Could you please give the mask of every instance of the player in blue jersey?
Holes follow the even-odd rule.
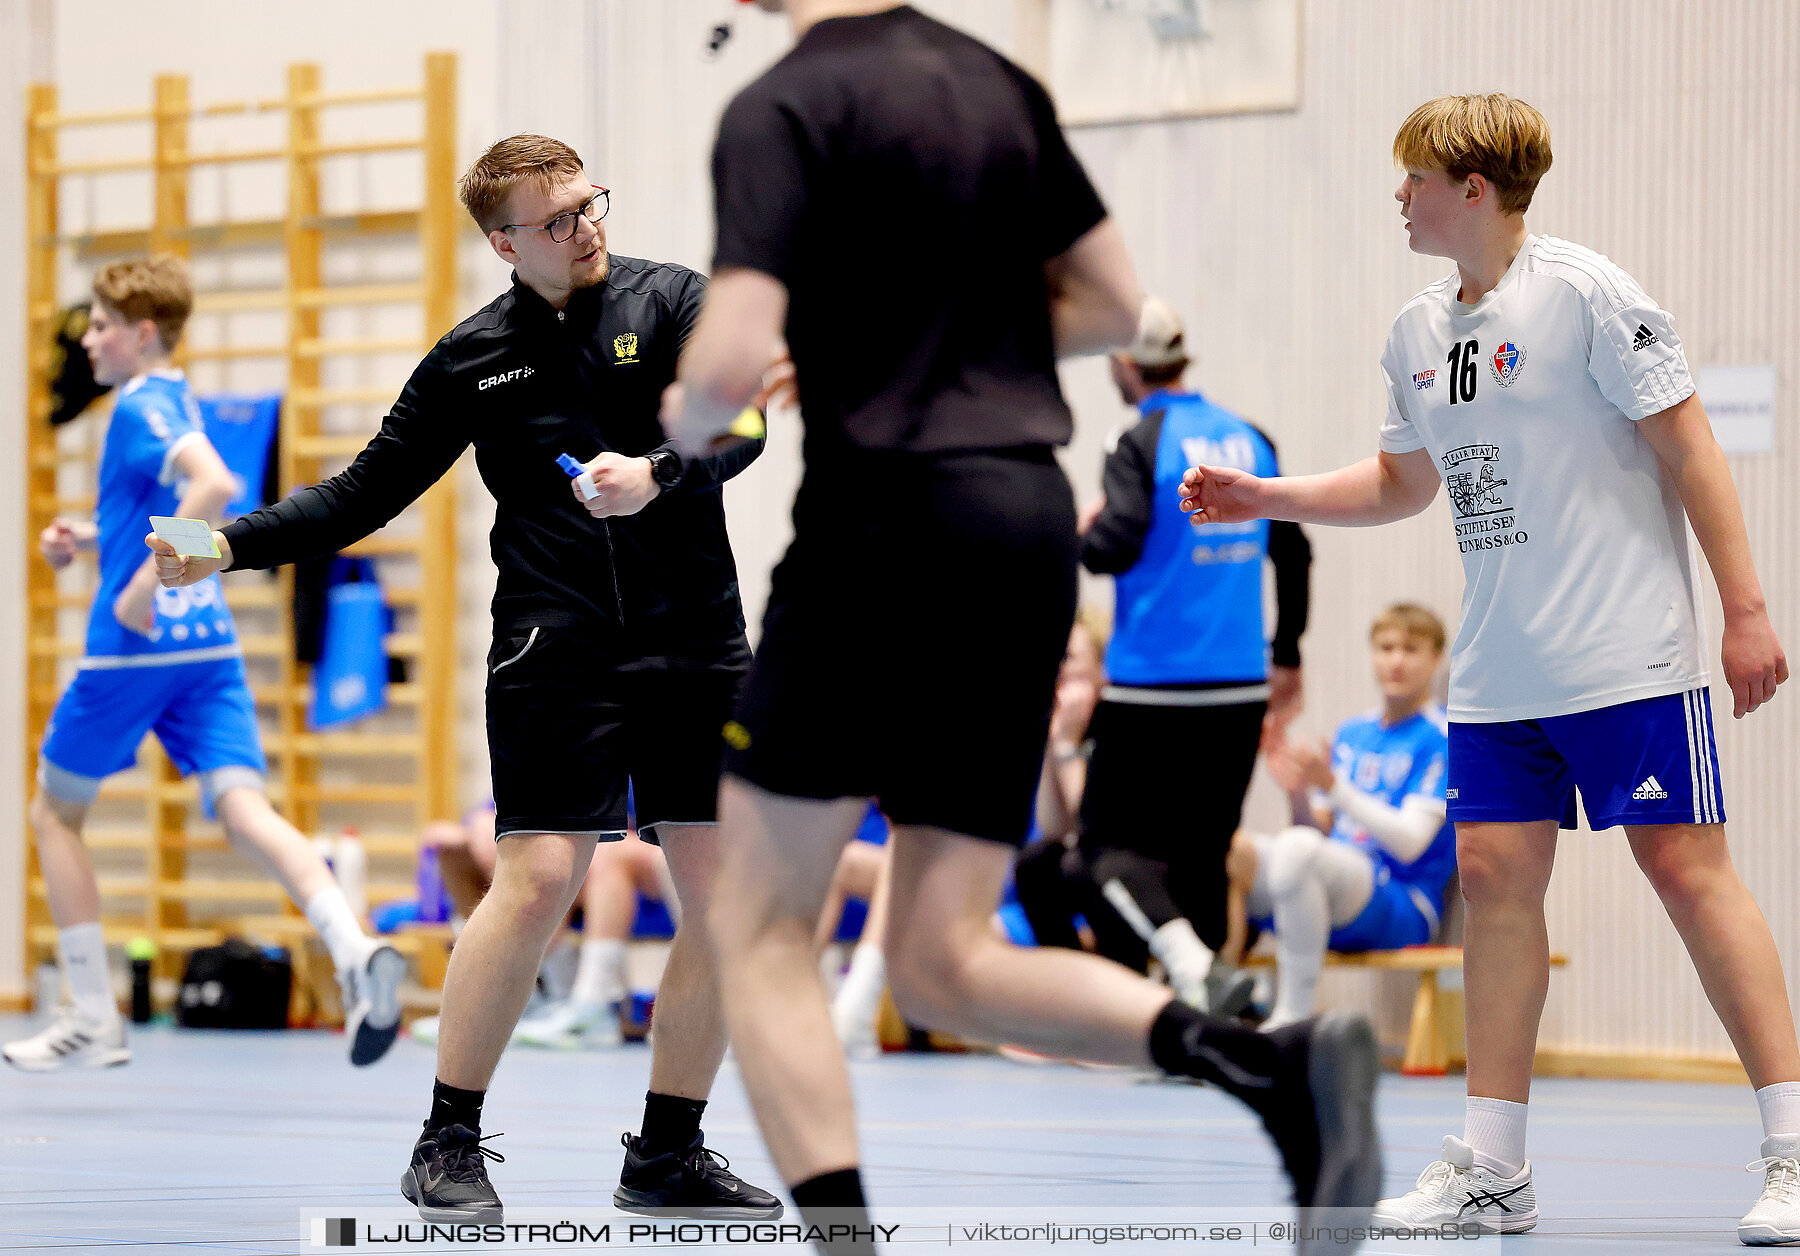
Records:
[[[398,986],[405,964],[394,948],[368,938],[328,867],[306,839],[272,809],[264,789],[265,764],[238,639],[217,578],[181,589],[161,589],[142,540],[149,516],[215,517],[236,493],[235,480],[206,437],[193,394],[170,358],[192,306],[192,289],[185,261],[167,255],[111,265],[96,274],[90,326],[83,340],[98,382],[120,389],[100,459],[96,517],[91,523],[58,518],[40,536],[40,550],[57,570],[86,548],[98,548],[99,581],[78,673],[53,712],[43,745],[31,818],[70,1001],[39,1034],[4,1046],[6,1062],[29,1071],[120,1065],[131,1056],[110,984],[95,873],[80,832],[106,776],[133,766],[144,733],[153,732],[183,774],[196,774],[231,843],[277,876],[329,948],[343,988],[352,1064],[369,1064],[387,1051],[399,1029]]]
[[[1437,933],[1444,894],[1456,866],[1454,830],[1446,820],[1447,716],[1432,697],[1433,679],[1444,654],[1445,629],[1434,613],[1417,606],[1400,603],[1375,618],[1370,634],[1372,664],[1382,696],[1381,708],[1348,719],[1340,726],[1330,749],[1283,736],[1272,744],[1267,763],[1292,800],[1294,825],[1276,835],[1241,838],[1233,846],[1233,883],[1248,886],[1248,915],[1258,926],[1275,930],[1279,965],[1279,991],[1267,1030],[1311,1016],[1317,982],[1327,949],[1349,952],[1395,948],[1427,942]]]
[[[1163,965],[1178,996],[1198,1007],[1230,1015],[1248,1001],[1249,978],[1214,958],[1227,938],[1227,857],[1266,726],[1276,730],[1298,709],[1301,681],[1299,639],[1306,627],[1311,551],[1297,523],[1257,521],[1195,533],[1180,510],[1177,490],[1188,465],[1213,460],[1267,477],[1280,474],[1275,448],[1258,428],[1183,385],[1189,357],[1179,317],[1152,297],[1134,344],[1112,358],[1112,376],[1123,400],[1137,412],[1112,443],[1103,472],[1103,498],[1089,507],[1082,559],[1088,570],[1115,578],[1115,628],[1105,656],[1106,683],[1088,731],[1093,751],[1080,811],[1080,849],[1103,894]],[[1264,631],[1264,561],[1275,567],[1277,618],[1272,642]],[[1196,814],[1190,803],[1197,764],[1204,764],[1213,805]]]

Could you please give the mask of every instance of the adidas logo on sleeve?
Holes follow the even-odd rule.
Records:
[[[1634,791],[1632,797],[1638,801],[1663,800],[1669,797],[1668,793],[1660,784],[1655,776],[1651,774]]]
[[[1640,351],[1652,344],[1658,343],[1659,338],[1647,325],[1640,323],[1635,334],[1632,347],[1634,352]]]

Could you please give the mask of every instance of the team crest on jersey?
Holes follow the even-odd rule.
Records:
[[[1503,387],[1510,387],[1518,377],[1526,358],[1525,351],[1512,342],[1508,341],[1501,344],[1495,351],[1489,362],[1491,373],[1496,382]]]
[[[615,364],[623,364],[637,362],[638,338],[634,332],[626,332],[614,338],[613,345],[615,352]]]
[[[1413,373],[1412,378],[1416,391],[1421,391],[1430,388],[1434,385],[1437,372],[1434,368]]]

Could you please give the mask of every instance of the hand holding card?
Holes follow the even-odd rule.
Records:
[[[177,554],[217,559],[221,556],[213,538],[213,529],[206,520],[158,516],[149,516],[155,535],[169,543]]]
[[[218,572],[230,563],[229,547],[221,551],[217,535],[204,520],[152,516],[151,521],[156,531],[146,536],[145,543],[153,552],[156,577],[161,586],[171,588],[192,585]]]

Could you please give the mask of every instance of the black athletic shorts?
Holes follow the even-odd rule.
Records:
[[[795,503],[795,539],[775,571],[756,660],[735,725],[727,730],[726,770],[774,794],[802,798],[873,797],[894,824],[928,826],[1018,846],[1026,838],[1047,735],[1054,685],[1074,614],[1078,549],[1072,492],[1050,449],[927,455],[862,451],[809,467]]]
[[[752,655],[741,634],[710,650],[690,651],[680,658],[609,660],[591,635],[569,628],[532,627],[496,636],[488,659],[487,726],[499,836],[521,832],[582,833],[616,841],[626,833],[628,784],[634,795],[638,833],[656,842],[656,824],[715,823],[722,748],[720,734],[739,697]]]

